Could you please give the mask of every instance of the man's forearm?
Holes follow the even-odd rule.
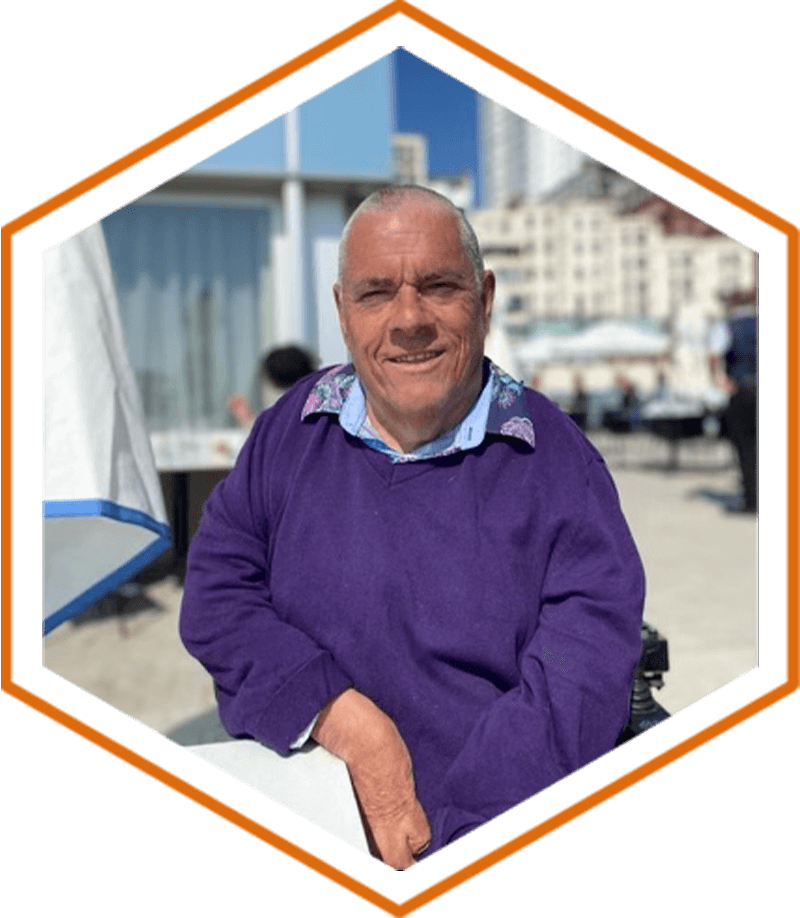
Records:
[[[353,689],[348,689],[327,705],[320,714],[312,731],[312,737],[321,745],[346,763],[359,801],[383,861],[397,869],[404,869],[414,864],[414,857],[426,847],[430,840],[430,831],[427,820],[415,794],[412,763],[408,750],[393,721],[367,697]]]

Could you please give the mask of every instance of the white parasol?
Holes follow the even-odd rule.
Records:
[[[582,360],[599,360],[618,357],[653,357],[668,354],[671,339],[666,334],[646,330],[633,324],[617,320],[608,320],[595,323],[579,333],[568,335],[541,334],[519,345],[516,351],[517,359],[526,364],[549,363]]]
[[[160,555],[170,545],[170,532],[135,378],[127,355],[111,268],[101,226],[95,225],[45,253],[44,260],[44,400],[44,579],[43,628],[45,635],[63,621],[79,613]]]

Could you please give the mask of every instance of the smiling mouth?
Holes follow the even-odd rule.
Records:
[[[389,358],[389,362],[405,365],[415,365],[427,363],[437,358],[445,352],[441,350],[429,350],[410,354],[399,355],[395,357]]]

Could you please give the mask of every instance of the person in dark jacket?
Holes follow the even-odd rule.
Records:
[[[730,394],[725,420],[728,435],[735,449],[741,475],[742,501],[729,509],[747,513],[757,513],[757,428],[758,370],[757,363],[758,339],[757,290],[732,294],[726,300],[726,325],[722,357],[712,361],[712,372]]]

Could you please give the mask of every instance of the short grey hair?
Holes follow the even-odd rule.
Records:
[[[390,212],[407,201],[419,198],[427,200],[431,206],[442,207],[452,214],[457,221],[462,248],[466,252],[473,267],[476,290],[480,291],[485,270],[478,240],[463,211],[457,207],[444,195],[423,186],[407,184],[405,185],[392,185],[379,189],[368,196],[356,209],[348,220],[343,230],[339,246],[338,269],[337,284],[341,287],[345,264],[347,246],[351,229],[361,216],[374,212]]]

